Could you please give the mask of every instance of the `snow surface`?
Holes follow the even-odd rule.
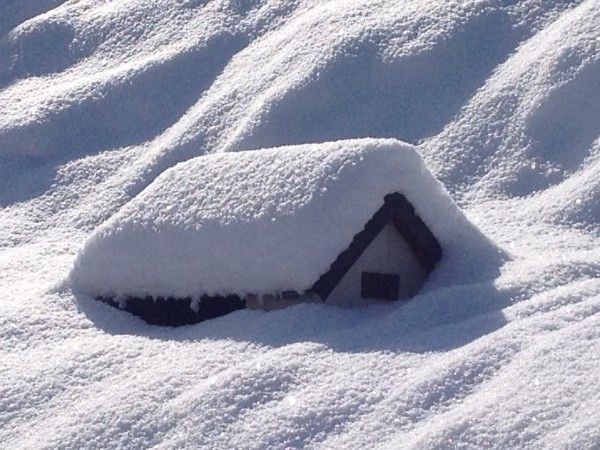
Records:
[[[273,294],[289,290],[305,292],[319,279],[382,205],[386,194],[397,192],[403,193],[443,247],[443,261],[438,265],[434,286],[474,282],[497,270],[503,255],[463,215],[445,191],[426,169],[413,146],[393,140],[364,139],[203,156],[192,159],[164,172],[147,188],[95,231],[85,245],[70,277],[75,290],[95,296],[122,298],[128,296],[197,297],[201,295],[256,294]]]
[[[0,441],[5,448],[598,448],[600,441],[600,138],[600,0],[345,1],[271,0],[92,1],[10,0],[0,4],[0,388]],[[67,279],[78,252],[91,234],[171,166],[205,154],[365,137],[395,138],[415,144],[426,164],[472,221],[513,257],[492,274],[431,289],[407,303],[346,310],[319,305],[304,305],[277,312],[242,311],[198,325],[173,329],[155,327],[73,291]]]

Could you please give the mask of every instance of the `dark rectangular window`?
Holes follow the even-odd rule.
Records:
[[[361,277],[361,298],[366,299],[397,300],[399,297],[399,285],[400,279],[399,275],[367,272],[362,272]]]

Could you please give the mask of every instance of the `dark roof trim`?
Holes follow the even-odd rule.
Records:
[[[385,196],[383,205],[367,223],[362,231],[356,234],[347,250],[342,252],[332,264],[329,270],[316,281],[311,290],[325,300],[349,270],[388,222],[392,222],[411,249],[422,266],[430,273],[441,258],[441,248],[438,241],[426,225],[415,212],[413,207],[403,195],[396,192]]]
[[[121,303],[110,297],[96,297],[96,299],[115,307],[126,311],[139,317],[149,324],[165,326],[177,326],[193,324],[217,317],[245,308],[245,302],[237,295],[227,296],[203,296],[194,306],[191,298],[138,297],[130,297]]]

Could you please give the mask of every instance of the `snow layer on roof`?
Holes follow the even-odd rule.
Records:
[[[445,273],[456,282],[457,278],[473,277],[473,269],[489,263],[492,252],[499,253],[466,219],[442,187],[427,170],[413,146],[394,140],[363,139],[203,156],[182,163],[167,171],[91,236],[77,260],[71,277],[76,289],[96,295],[144,295],[181,297],[202,295],[265,294],[289,290],[306,291],[323,274],[382,205],[385,195],[396,192],[403,193],[442,244]]]

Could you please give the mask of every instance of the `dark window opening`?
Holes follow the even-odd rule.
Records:
[[[361,277],[361,298],[366,299],[398,300],[399,296],[399,287],[400,279],[399,275],[367,272],[362,272]]]

